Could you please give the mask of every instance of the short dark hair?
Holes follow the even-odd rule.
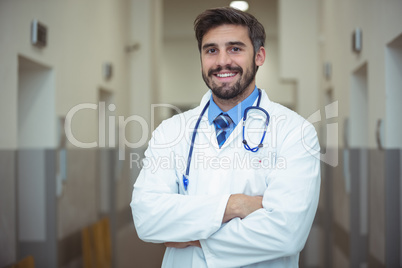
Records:
[[[198,42],[198,48],[200,52],[201,50],[202,40],[204,36],[210,29],[223,25],[227,24],[247,26],[248,30],[249,36],[254,48],[254,53],[258,53],[257,52],[261,46],[264,47],[266,37],[264,27],[255,17],[248,13],[229,7],[221,7],[219,8],[208,9],[199,15],[197,17],[194,22],[194,27],[196,38]]]

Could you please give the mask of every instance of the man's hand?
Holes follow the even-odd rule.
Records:
[[[262,208],[262,202],[263,196],[250,196],[242,194],[234,194],[230,196],[227,204],[222,222],[225,223],[236,217],[240,217],[242,219],[253,212],[261,208]]]
[[[194,246],[202,248],[201,247],[200,242],[197,240],[198,241],[181,242],[166,242],[164,243],[166,247],[181,248],[185,248],[189,246]]]

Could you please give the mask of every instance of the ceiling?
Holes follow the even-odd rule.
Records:
[[[190,38],[194,38],[193,23],[198,14],[209,8],[224,6],[229,6],[231,0],[204,0],[200,1],[186,0],[163,0],[163,15],[164,39]],[[266,31],[267,37],[277,36],[277,0],[248,0],[249,6],[250,6],[248,12],[254,15],[264,26]]]

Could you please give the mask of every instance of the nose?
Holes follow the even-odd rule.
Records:
[[[227,66],[231,64],[232,60],[230,56],[226,51],[223,51],[219,53],[216,60],[216,64],[219,66]]]

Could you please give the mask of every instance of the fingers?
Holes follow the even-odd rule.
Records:
[[[188,245],[189,247],[188,242],[166,242],[164,243],[166,247],[181,248],[186,248]]]
[[[242,194],[234,194],[230,196],[227,204],[222,222],[224,223],[236,217],[244,218],[258,209],[262,208],[262,202],[263,196],[250,196]]]
[[[180,242],[166,242],[163,244],[167,247],[180,248],[185,248],[189,246],[194,246],[201,247],[200,243],[197,239],[197,241]]]

